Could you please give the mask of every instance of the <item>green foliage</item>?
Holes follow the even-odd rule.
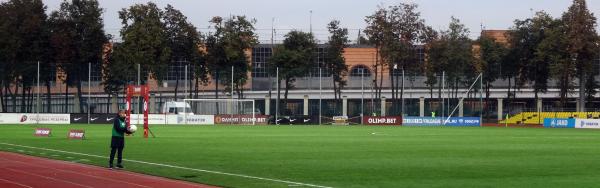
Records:
[[[317,47],[313,34],[294,30],[285,35],[285,38],[283,44],[274,49],[274,55],[268,60],[271,76],[276,74],[276,69],[279,68],[279,80],[277,80],[277,87],[281,88],[281,81],[285,80],[285,90],[284,101],[286,104],[289,90],[295,86],[293,84],[296,78],[306,76],[310,69],[315,66],[314,57],[314,53]],[[280,93],[277,94],[279,97]]]
[[[188,69],[194,70],[193,71],[194,78],[199,80],[200,83],[208,83],[208,74],[204,52],[199,49],[202,43],[200,34],[192,24],[187,21],[187,17],[182,14],[181,12],[170,5],[165,8],[163,19],[166,29],[166,33],[168,40],[168,45],[171,51],[170,63],[178,66],[189,65]],[[175,98],[177,98],[177,91],[180,84],[176,83]],[[180,75],[177,76],[179,79]],[[159,80],[160,85],[161,80]],[[177,82],[179,82],[178,78]]]
[[[250,49],[258,43],[257,35],[254,33],[256,20],[253,19],[249,20],[244,16],[232,16],[224,22],[223,18],[216,16],[210,22],[214,24],[215,32],[211,33],[207,36],[206,45],[208,53],[207,59],[211,74],[216,79],[225,85],[225,92],[230,91],[231,87],[231,72],[231,67],[234,67],[234,73],[233,77],[234,87],[238,92],[238,97],[243,98],[241,90],[243,86],[247,82],[248,78],[247,73],[250,69],[249,58],[244,51]]]
[[[585,90],[589,91],[597,89],[597,84],[587,84],[586,82],[590,74],[595,74],[593,65],[598,53],[596,49],[597,45],[598,37],[596,30],[597,23],[596,18],[588,9],[585,0],[573,0],[572,4],[567,11],[563,14],[562,18],[565,29],[564,37],[567,37],[565,49],[568,53],[572,63],[576,67],[577,77],[579,80],[579,90],[580,102],[584,103]]]
[[[0,60],[3,70],[1,76],[4,84],[9,84],[13,83],[22,85],[25,88],[29,88],[36,82],[37,62],[41,60],[43,67],[47,64],[48,50],[48,31],[47,16],[45,13],[46,8],[41,0],[11,0],[0,3],[0,54]]]
[[[341,98],[341,91],[347,83],[344,79],[347,75],[348,71],[348,67],[345,62],[345,58],[343,56],[344,50],[348,45],[348,30],[345,28],[340,28],[340,22],[337,20],[332,20],[328,25],[328,29],[331,35],[329,38],[326,56],[326,61],[325,65],[327,69],[331,71],[333,79],[334,90],[336,99]]]
[[[399,5],[395,5],[385,8],[380,6],[374,14],[366,17],[367,26],[365,33],[372,44],[374,44],[378,54],[378,58],[381,57],[381,61],[376,61],[374,68],[376,74],[374,79],[383,79],[383,75],[377,78],[378,70],[380,67],[382,73],[386,68],[391,73],[395,64],[399,69],[406,70],[409,74],[423,71],[423,65],[417,63],[414,51],[416,50],[416,45],[426,41],[430,37],[428,35],[431,28],[425,25],[425,21],[421,18],[420,14],[417,10],[417,4],[411,4],[399,3]],[[378,88],[378,96],[381,92],[381,80],[379,86],[375,80],[376,86]],[[394,80],[390,77],[392,84],[394,86]]]
[[[61,78],[70,86],[76,86],[80,88],[81,81],[87,78],[88,63],[92,63],[97,64],[102,62],[102,56],[103,46],[109,40],[104,32],[102,14],[103,9],[99,7],[99,3],[95,0],[73,0],[72,2],[66,1],[62,2],[59,10],[52,12],[49,19],[51,34],[52,53],[54,58],[54,62],[66,73],[67,77]]]
[[[164,78],[163,74],[165,74],[167,68],[167,64],[170,60],[171,52],[168,41],[165,24],[160,20],[163,18],[164,12],[157,7],[155,3],[150,2],[146,4],[137,4],[132,6],[127,9],[122,9],[119,13],[119,17],[123,26],[120,32],[123,41],[120,45],[120,47],[115,49],[115,53],[120,54],[113,56],[118,63],[133,65],[141,64],[142,77],[146,76],[148,71],[155,79],[160,81]],[[141,78],[142,84],[146,83],[147,79]]]
[[[444,70],[446,74],[446,81],[449,82],[449,87],[458,88],[460,84],[466,85],[470,85],[480,72],[480,71],[474,61],[472,50],[472,42],[468,37],[469,30],[456,18],[452,17],[448,30],[441,32],[440,38],[431,42],[429,46],[429,58],[430,68],[436,72],[439,77]]]

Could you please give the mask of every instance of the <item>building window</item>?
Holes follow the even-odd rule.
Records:
[[[315,53],[315,65],[311,70],[308,76],[311,77],[319,77],[319,69],[321,66],[321,74],[323,77],[327,77],[331,76],[331,71],[327,68],[325,64],[326,62],[326,54],[327,52],[325,47],[318,47]]]
[[[370,77],[371,75],[370,71],[366,66],[362,65],[357,65],[352,68],[350,74],[351,77],[359,77],[363,76],[366,77]]]
[[[92,63],[91,66],[91,74],[90,79],[92,82],[97,81],[102,81],[102,68],[100,63]]]
[[[167,79],[165,80],[185,80],[185,64],[187,63],[181,62],[183,63],[175,62],[173,64],[168,66]],[[189,65],[188,64],[187,70],[188,68],[188,80],[191,80],[193,77],[194,72],[193,70],[193,66]]]
[[[252,51],[252,77],[268,77],[268,66],[267,66],[269,58],[272,56],[272,52],[271,48],[267,47],[254,47]]]

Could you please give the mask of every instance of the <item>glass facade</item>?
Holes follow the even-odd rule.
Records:
[[[272,49],[269,47],[254,47],[252,51],[252,77],[260,78],[267,77],[268,77],[268,61],[269,59],[272,55]]]
[[[166,79],[167,81],[180,80],[185,80],[185,64],[187,63],[174,63],[174,65],[169,65],[168,67],[168,71],[166,76],[167,78]],[[193,74],[194,74],[192,66],[188,65],[188,80],[193,78]]]

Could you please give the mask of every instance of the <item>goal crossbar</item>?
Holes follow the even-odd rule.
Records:
[[[233,99],[229,98],[231,99],[185,99],[183,100],[185,104],[188,104],[188,102],[224,102],[229,103],[232,105],[233,103],[246,102],[251,102],[252,121],[252,125],[256,125],[255,100],[253,99]],[[187,108],[184,107],[184,112],[185,120],[184,120],[187,125],[187,118],[188,112],[186,112]],[[232,115],[233,117],[233,112]]]

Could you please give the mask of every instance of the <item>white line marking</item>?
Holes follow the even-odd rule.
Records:
[[[8,180],[0,178],[1,181],[3,181],[14,184],[24,187],[33,188],[33,187],[18,183],[19,182],[15,182]]]
[[[66,170],[55,168],[46,167],[44,166],[31,164],[19,161],[17,161],[5,159],[1,158],[4,160],[12,162],[16,162],[24,164],[30,166],[45,168],[47,169],[51,169],[68,173],[71,173],[86,176],[99,179],[111,181],[116,182],[124,183],[142,187],[149,187],[143,185],[132,183],[125,181],[121,181],[113,179],[106,178],[99,176],[90,175],[79,172],[72,171],[70,170]]]
[[[214,171],[184,167],[164,164],[156,163],[141,161],[137,160],[123,159],[125,161],[151,165],[166,167],[180,169],[193,171],[211,173],[239,177],[269,181],[282,183],[299,185],[311,187],[328,188],[332,188],[332,187],[317,185],[297,182],[282,180],[267,178],[258,177],[240,174],[228,173],[224,172]],[[9,146],[29,148],[50,151],[65,153],[79,155],[94,157],[107,159],[107,156],[102,156],[82,153],[72,152],[52,149],[35,147],[15,144],[5,143],[0,142],[0,144],[9,145]]]
[[[76,183],[69,181],[58,179],[46,176],[30,173],[24,171],[12,169],[10,168],[4,168],[4,169],[16,172],[18,172],[29,175],[36,176],[40,177],[57,181],[68,183],[76,185],[83,187],[87,187],[92,188],[92,187]]]

